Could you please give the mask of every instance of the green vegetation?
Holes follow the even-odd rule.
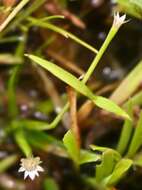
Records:
[[[1,68],[3,87],[0,104],[3,116],[0,121],[0,129],[3,135],[0,141],[0,146],[6,153],[0,161],[0,188],[9,189],[6,185],[1,184],[1,175],[10,171],[10,175],[13,179],[15,186],[13,187],[19,189],[19,181],[26,190],[26,183],[14,167],[19,168],[18,162],[20,157],[26,157],[27,161],[37,155],[41,157],[36,164],[39,168],[40,160],[43,161],[44,174],[39,176],[42,180],[40,186],[36,189],[54,190],[63,189],[64,185],[68,185],[67,189],[76,189],[76,184],[75,179],[76,177],[78,190],[83,183],[83,190],[87,189],[112,190],[121,183],[125,183],[125,176],[127,176],[131,168],[136,167],[135,172],[137,172],[137,167],[142,167],[142,155],[140,150],[142,145],[142,94],[140,86],[142,79],[142,62],[141,58],[136,65],[114,88],[114,84],[103,83],[103,88],[100,88],[103,82],[98,82],[94,73],[100,72],[97,69],[105,55],[109,54],[111,43],[113,43],[115,37],[119,37],[119,31],[124,23],[126,25],[125,15],[120,16],[119,13],[115,13],[109,31],[100,48],[96,48],[68,30],[69,22],[78,27],[82,26],[82,17],[88,13],[84,12],[77,17],[68,10],[69,2],[65,0],[49,3],[44,0],[36,0],[32,2],[28,0],[23,0],[18,3],[4,0],[2,8],[3,12],[0,16],[2,21],[0,27],[0,46],[8,52],[0,52],[0,63],[6,67],[6,73]],[[141,19],[142,7],[142,0],[137,0],[127,1],[121,0],[117,0],[116,10],[122,11]],[[66,49],[71,51],[68,57],[73,57],[78,47],[86,50],[94,57],[90,64],[86,65],[82,63],[82,57],[79,65],[75,64],[76,58],[72,61],[68,61]],[[113,136],[107,136],[106,145],[103,141],[103,125],[107,128],[108,122],[112,129],[114,128],[114,122],[122,128],[119,137],[117,132],[115,142],[113,142]],[[91,167],[95,166],[93,173],[88,175],[85,169],[85,175],[82,168],[90,164]],[[107,87],[113,87],[110,93],[106,93],[104,97],[101,92]],[[98,127],[99,134],[96,141],[94,131]],[[32,167],[36,172],[33,177],[35,177],[40,169],[34,168],[34,161]],[[26,170],[25,175],[30,176],[31,170]],[[66,180],[72,174],[73,182]],[[87,57],[84,63],[89,62]],[[9,43],[12,50],[9,50]],[[61,64],[57,65],[56,60]],[[59,173],[64,179],[60,178]],[[31,96],[26,94],[30,92]]]

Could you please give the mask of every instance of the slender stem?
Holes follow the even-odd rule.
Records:
[[[13,118],[17,115],[18,111],[16,103],[16,100],[15,91],[17,79],[20,67],[19,65],[17,66],[13,69],[12,74],[9,80],[8,85],[8,93],[7,91],[8,95],[8,109],[9,115],[12,119]]]
[[[142,111],[141,111],[138,122],[133,135],[129,148],[128,152],[126,156],[129,157],[133,157],[136,153],[138,149],[139,149],[142,144],[142,139],[141,141],[142,137]]]
[[[16,65],[12,71],[12,74],[9,80],[8,85],[8,106],[9,116],[12,118],[16,117],[16,116],[18,113],[18,111],[16,103],[16,96],[15,92],[16,88],[16,84],[18,80],[18,76],[21,68],[21,65]],[[18,57],[22,57],[23,60],[23,54],[25,46],[26,41],[27,37],[26,39],[26,32],[23,36],[23,41],[21,41],[16,49],[15,55]]]
[[[133,128],[132,124],[133,126],[133,121],[131,120],[126,119],[123,126],[120,137],[117,148],[117,150],[121,155],[125,153],[123,152],[125,152],[127,147],[132,133]],[[127,107],[128,113],[131,117],[132,119],[133,117],[133,112],[132,105],[131,101],[130,101]]]
[[[67,102],[64,107],[63,107],[61,111],[55,118],[51,123],[52,124],[49,124],[46,128],[46,126],[41,129],[44,130],[49,129],[47,130],[55,128],[61,120],[66,111],[68,110],[69,106],[69,102]]]
[[[26,7],[28,8],[22,11],[21,12],[18,17],[15,18],[13,22],[9,24],[7,28],[5,28],[5,30],[1,33],[0,34],[0,38],[1,38],[9,32],[12,28],[16,28],[21,22],[29,16],[43,4],[46,0],[35,0],[32,2],[32,6]]]
[[[111,41],[114,37],[116,34],[118,30],[118,28],[117,28],[112,25],[112,26],[109,32],[107,37],[99,51],[93,61],[89,68],[84,76],[83,81],[82,79],[83,83],[86,83],[90,77],[97,65],[103,55]],[[65,103],[67,104],[63,107],[63,110],[62,115],[67,111],[69,107],[69,103]],[[61,117],[60,118],[61,114],[58,118],[58,115],[53,122],[52,121],[51,126],[54,122],[55,120],[56,122],[56,124],[60,121]]]
[[[0,26],[0,32],[2,32],[2,31],[9,23],[17,14],[29,1],[30,0],[22,0],[15,8],[9,15],[6,19]]]
[[[17,36],[10,36],[12,37],[8,37],[1,39],[0,40],[0,44],[9,43],[17,42],[21,41],[21,37]]]
[[[96,56],[93,61],[86,73],[82,81],[84,82],[82,83],[86,83],[94,71],[96,67],[103,55],[110,43],[116,34],[118,30],[116,27],[112,26],[107,36],[107,37],[104,42]]]
[[[98,51],[92,46],[82,40],[71,33],[59,27],[55,26],[55,25],[48,22],[41,21],[43,20],[41,19],[36,19],[32,17],[29,17],[28,20],[29,21],[31,22],[31,26],[34,25],[39,26],[45,28],[47,28],[62,35],[67,38],[69,38],[73,40],[79,44],[80,44],[90,50],[95,53],[98,53]]]

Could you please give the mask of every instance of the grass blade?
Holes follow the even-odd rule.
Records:
[[[107,185],[111,186],[117,183],[124,175],[132,165],[133,161],[129,159],[121,159],[116,165],[112,174],[110,175],[106,181],[107,181]]]
[[[115,165],[118,160],[117,160],[113,150],[110,149],[106,150],[103,154],[102,159],[102,163],[96,167],[96,179],[99,183],[100,182],[106,177],[112,173],[110,172],[112,172]]]
[[[93,47],[80,39],[71,33],[66,31],[67,30],[61,29],[62,28],[56,26],[52,24],[47,22],[44,22],[40,19],[36,19],[31,17],[27,19],[33,24],[31,25],[34,25],[45,28],[49,29],[62,35],[67,38],[69,38],[73,40],[79,44],[80,44],[90,50],[95,53],[98,53],[98,51]]]
[[[119,86],[113,93],[110,98],[112,100],[118,104],[121,104],[133,94],[140,84],[142,80],[142,61],[140,61],[136,67],[132,70],[128,76],[126,76],[126,77]]]
[[[76,139],[72,130],[68,130],[70,131],[66,131],[68,132],[64,135],[63,142],[66,148],[68,153],[72,160],[74,160],[74,161],[77,165],[79,164],[80,150],[76,141]]]
[[[118,145],[117,150],[121,155],[125,152],[128,145],[129,141],[130,140],[133,128],[133,124],[132,120],[130,120],[126,119],[122,128],[122,129]],[[128,111],[128,112],[132,119],[133,112],[132,105],[130,101],[127,109]]]
[[[109,175],[110,175],[113,170],[113,167],[114,169],[116,163],[120,160],[121,157],[119,153],[116,151],[112,149],[105,147],[98,146],[94,145],[92,145],[90,146],[92,150],[97,151],[103,152],[102,153],[102,160],[101,164],[96,167],[96,180],[99,182],[103,181],[103,179]]]
[[[128,157],[133,157],[142,144],[142,111],[141,111],[139,120],[134,133],[130,146],[127,154]]]
[[[30,0],[22,0],[14,9],[6,19],[0,26],[0,32],[2,32],[2,31],[8,24],[17,14],[29,1]]]

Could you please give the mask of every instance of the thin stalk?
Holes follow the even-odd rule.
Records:
[[[14,9],[9,15],[6,19],[0,26],[0,32],[2,32],[2,31],[9,23],[18,13],[29,1],[30,0],[22,0]]]
[[[55,118],[48,127],[43,128],[42,129],[42,130],[46,130],[48,128],[48,129],[52,129],[56,127],[61,120],[66,111],[68,110],[69,106],[69,102],[67,102],[64,107],[63,107],[61,111]]]
[[[9,43],[18,42],[22,40],[21,37],[17,36],[11,36],[13,37],[8,37],[1,39],[0,40],[0,44],[7,43]]]
[[[12,74],[9,80],[8,85],[8,109],[9,115],[11,118],[15,118],[16,117],[18,113],[18,109],[16,103],[16,93],[15,95],[16,85],[18,80],[18,76],[21,68],[21,65],[17,65],[17,67],[16,65],[12,71]],[[15,55],[22,58],[23,56],[24,49],[25,45],[26,38],[26,34],[24,34],[23,41],[21,41],[16,49]]]
[[[84,76],[82,81],[84,82],[82,83],[86,83],[89,79],[97,65],[103,55],[107,48],[110,43],[118,31],[119,28],[114,27],[114,25],[112,25],[112,26],[107,36],[107,37],[99,51],[91,64],[89,68]],[[63,108],[63,110],[62,114],[63,114],[67,111],[69,107],[69,103],[67,102]],[[58,124],[58,122],[59,122],[61,118],[57,116],[55,119],[55,121],[58,121],[55,123]],[[54,120],[51,124],[51,126],[53,122],[54,124]],[[56,119],[57,117],[59,119],[57,120]]]
[[[19,67],[20,69],[19,64],[17,67],[16,65],[12,72],[12,74],[9,80],[8,85],[8,93],[7,91],[8,97],[8,107],[9,117],[12,118],[16,117],[16,116],[18,113],[18,111],[16,103],[15,91],[17,80],[18,75],[19,71]]]
[[[135,131],[130,145],[127,155],[127,157],[133,157],[136,153],[138,149],[139,149],[142,144],[142,111],[141,111],[138,123],[135,129]]]
[[[71,33],[61,28],[56,26],[53,24],[46,22],[42,21],[42,19],[37,19],[30,17],[29,16],[28,21],[29,21],[31,22],[31,26],[35,25],[38,26],[49,29],[62,35],[67,38],[69,38],[73,40],[79,44],[85,47],[95,53],[95,54],[99,52],[94,48],[94,47],[83,41]]]
[[[27,9],[21,12],[18,17],[16,17],[12,23],[10,23],[8,27],[0,34],[0,38],[4,35],[8,33],[11,29],[17,27],[18,25],[19,24],[30,15],[42,5],[46,0],[36,0],[32,2],[32,6],[27,7]]]
[[[96,67],[103,55],[110,43],[116,34],[118,30],[117,28],[112,25],[112,26],[107,36],[107,37],[104,42],[96,56],[91,64],[84,77],[82,81],[84,82],[82,83],[86,83],[87,82],[94,71]]]

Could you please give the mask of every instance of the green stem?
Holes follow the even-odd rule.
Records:
[[[9,80],[8,85],[8,107],[9,115],[11,118],[15,118],[16,117],[18,113],[18,109],[16,103],[16,94],[15,92],[16,88],[16,84],[18,80],[18,76],[21,68],[21,65],[17,65],[12,71],[12,74]],[[15,55],[18,57],[22,57],[23,59],[23,54],[26,41],[27,37],[26,36],[26,32],[23,37],[23,41],[21,41],[16,49]]]
[[[82,83],[86,83],[89,79],[90,77],[97,65],[103,55],[111,41],[114,37],[116,34],[118,30],[116,27],[112,26],[105,41],[100,49],[98,53],[94,59],[92,63],[86,73],[82,81],[84,82]],[[64,111],[63,111],[62,115],[67,111],[69,107],[69,103],[66,103],[66,104],[63,108]],[[54,123],[55,120],[57,121],[56,124],[58,124],[58,122],[59,122],[61,118],[57,116],[54,121],[51,123],[51,126],[53,122]],[[58,117],[58,121],[57,119]]]
[[[31,26],[35,25],[41,27],[49,29],[62,35],[67,38],[69,38],[73,40],[79,44],[85,47],[95,53],[98,53],[98,51],[92,46],[82,40],[71,33],[61,28],[56,26],[53,24],[46,22],[42,21],[42,19],[37,19],[30,17],[29,16],[28,21],[32,22],[31,23]]]
[[[21,37],[17,36],[12,36],[8,37],[5,38],[1,39],[0,40],[0,44],[9,43],[17,42],[21,41]]]
[[[84,77],[82,81],[85,83],[86,83],[94,71],[96,67],[103,55],[110,43],[116,34],[118,30],[116,27],[112,26],[107,36],[107,37],[104,42],[96,56],[91,64]]]
[[[61,111],[52,122],[50,125],[51,129],[55,128],[57,125],[61,120],[65,112],[68,110],[69,106],[69,102],[67,102]],[[46,128],[45,127],[45,129],[46,129]]]
[[[16,65],[12,72],[12,74],[9,80],[8,85],[8,109],[9,115],[12,119],[13,118],[18,114],[17,104],[16,106],[16,100],[15,91],[17,79],[20,68],[19,64],[17,67]]]
[[[136,126],[134,134],[132,138],[132,139],[127,155],[127,157],[133,157],[136,153],[138,149],[139,149],[142,144],[142,111],[141,111],[137,126]]]
[[[133,126],[133,121],[131,120],[126,119],[123,126],[120,137],[118,145],[117,150],[121,155],[124,154],[125,151],[127,147],[132,133],[133,128],[132,124]],[[127,107],[128,113],[131,117],[132,118],[133,118],[133,114],[132,105],[130,101]]]

